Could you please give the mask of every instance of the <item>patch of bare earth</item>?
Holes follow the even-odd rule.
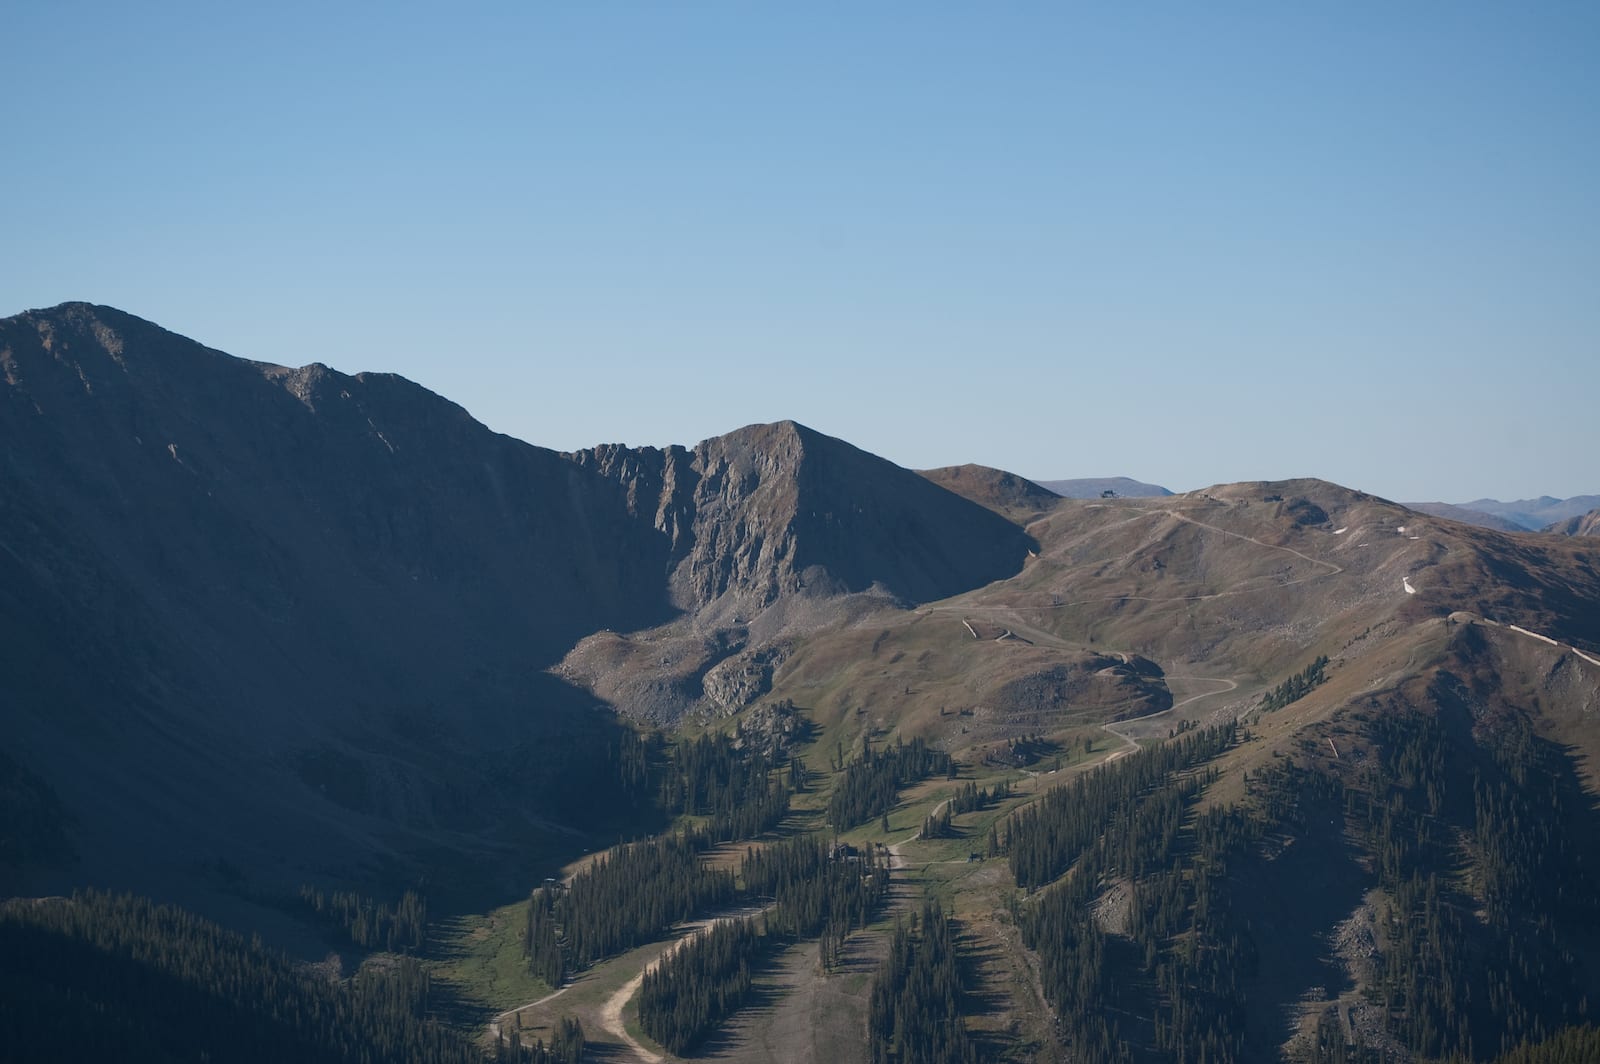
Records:
[[[1099,930],[1104,934],[1126,935],[1132,896],[1131,883],[1125,879],[1118,879],[1109,885],[1096,900],[1093,909],[1093,917]]]

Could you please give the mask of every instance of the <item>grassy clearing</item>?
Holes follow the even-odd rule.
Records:
[[[431,965],[432,976],[464,1004],[479,1007],[491,1015],[537,999],[549,993],[551,988],[532,975],[522,954],[522,936],[526,918],[526,902],[522,901],[496,909],[486,915],[468,915],[448,921],[438,929],[442,957]]]

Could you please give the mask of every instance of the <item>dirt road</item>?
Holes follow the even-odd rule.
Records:
[[[691,941],[719,924],[767,912],[767,907],[750,906],[683,925],[684,935],[603,1002],[600,1013],[601,1026],[632,1051],[636,1060],[649,1064],[663,1064],[666,1058],[642,1045],[627,1030],[622,1016],[627,1004],[639,991],[645,975]]]
[[[1172,713],[1200,699],[1230,692],[1237,689],[1238,685],[1237,681],[1223,678],[1188,676],[1172,676],[1167,679],[1173,679],[1223,684],[1228,685],[1216,691],[1204,692],[1190,696],[1162,711],[1119,723],[1126,725],[1146,722]],[[1123,732],[1118,730],[1116,724],[1108,723],[1101,726],[1105,730],[1123,741],[1125,745],[1107,758],[1105,763],[1110,763],[1138,750],[1139,746],[1135,740]]]

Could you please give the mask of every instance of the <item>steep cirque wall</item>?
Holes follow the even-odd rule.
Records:
[[[694,613],[731,603],[747,616],[790,594],[843,595],[877,588],[904,602],[923,602],[949,596],[1017,573],[1033,543],[1024,533],[997,515],[883,459],[792,422],[752,426],[702,442],[692,450],[605,446],[570,455],[574,461],[624,485],[630,509],[668,539],[669,581],[675,606]]]

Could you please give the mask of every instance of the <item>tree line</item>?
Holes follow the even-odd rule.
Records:
[[[1169,796],[1163,811],[1144,809],[1143,799],[1168,784],[1171,775],[1209,760],[1235,741],[1236,724],[1228,723],[1146,748],[1046,792],[1039,800],[1023,808],[1007,821],[1004,845],[1017,886],[1035,890],[1060,876],[1111,826],[1130,816],[1166,815],[1168,830],[1176,830],[1171,818],[1173,796]],[[1124,853],[1122,860],[1126,866],[1136,863],[1131,855]],[[1199,780],[1186,783],[1191,793],[1199,788]]]
[[[524,933],[524,948],[531,970],[552,986],[559,986],[566,973],[664,936],[672,926],[702,910],[730,903],[735,893],[733,873],[706,868],[700,854],[709,842],[703,833],[690,831],[623,845],[597,857],[590,866],[573,877],[570,886],[548,885],[532,893]]]
[[[705,735],[675,744],[662,775],[659,800],[666,811],[709,819],[704,829],[713,843],[753,838],[776,826],[788,812],[791,786],[797,789],[805,785],[804,767],[790,763],[788,780],[759,750],[740,750],[726,734]]]
[[[699,855],[710,845],[758,836],[776,826],[788,812],[790,787],[805,785],[805,768],[798,758],[790,759],[787,775],[754,745],[740,747],[725,735],[706,735],[665,747],[657,733],[622,740],[617,749],[617,770],[635,786],[653,778],[659,803],[666,812],[706,818],[703,825],[674,835],[658,836],[608,851],[567,886],[551,883],[532,892],[524,928],[523,949],[531,971],[550,986],[559,986],[569,973],[611,955],[664,936],[673,925],[702,910],[727,903],[734,895],[733,874],[704,869]]]
[[[348,891],[325,892],[304,884],[299,894],[301,906],[324,926],[339,929],[355,946],[365,949],[420,952],[427,941],[427,909],[425,900],[414,891],[406,890],[393,908],[372,898]]]
[[[420,963],[408,957],[384,970],[366,968],[344,984],[302,972],[280,954],[184,910],[135,897],[86,891],[67,899],[13,899],[0,903],[0,954],[11,961],[0,966],[0,1059],[16,1060],[102,1061],[114,1059],[344,1062],[367,1064],[412,1062],[476,1064],[483,1059],[478,1047],[428,1018],[429,980]]]
[[[1265,832],[1304,818],[1308,803],[1338,804],[1329,791],[1309,779],[1279,780],[1275,769],[1252,781],[1248,805],[1216,808],[1196,816],[1191,809],[1203,783],[1215,778],[1214,769],[1192,771],[1201,756],[1215,756],[1224,746],[1220,732],[1193,736],[1196,745],[1127,770],[1148,784],[1097,797],[1090,778],[1080,796],[1110,813],[1099,836],[1087,838],[1068,872],[1037,892],[1028,906],[1012,902],[1025,944],[1037,954],[1044,993],[1056,1009],[1060,1028],[1076,1059],[1095,1064],[1131,1061],[1134,1049],[1116,1017],[1133,1012],[1152,1017],[1155,1049],[1165,1061],[1230,1063],[1243,1058],[1245,1042],[1244,982],[1255,971],[1256,947],[1247,921],[1233,903],[1230,873],[1236,863],[1252,858]],[[1133,881],[1125,936],[1133,943],[1132,956],[1113,970],[1107,938],[1094,921],[1094,902],[1107,883],[1117,877]],[[1269,814],[1256,792],[1272,791],[1278,812]],[[1151,777],[1147,770],[1165,766],[1165,777]],[[1127,963],[1138,971],[1130,980]]]
[[[771,944],[766,923],[760,916],[723,921],[671,951],[657,966],[644,972],[638,1007],[641,1028],[654,1040],[674,1054],[682,1055],[694,1049],[727,1017],[748,1001],[753,992],[753,967]]]
[[[740,877],[750,896],[773,899],[774,907],[766,919],[772,931],[799,939],[818,938],[821,944],[821,959],[825,971],[834,968],[850,931],[865,927],[886,895],[889,881],[888,864],[874,845],[857,852],[816,835],[792,838],[760,849],[750,848],[741,863]]]
[[[563,1015],[559,1020],[548,1044],[538,1037],[526,1044],[519,1030],[513,1030],[510,1035],[496,1042],[495,1064],[576,1064],[583,1059],[586,1040],[580,1021]]]
[[[898,923],[891,939],[889,955],[880,966],[869,993],[868,1030],[872,1064],[976,1064],[978,1054],[961,1018],[960,1000],[964,989],[953,925],[936,900],[928,900],[909,924]]]
[[[687,942],[646,976],[640,999],[641,1024],[650,1036],[674,1053],[683,1054],[698,1045],[752,995],[752,971],[764,953],[792,941],[818,939],[823,969],[834,970],[850,932],[865,927],[888,892],[888,867],[873,846],[860,853],[817,836],[803,836],[748,850],[741,863],[739,879],[747,896],[772,900],[769,909],[760,916],[720,922],[709,932]]]
[[[1285,707],[1303,697],[1326,680],[1325,669],[1330,662],[1326,655],[1319,655],[1313,662],[1300,672],[1290,677],[1272,689],[1263,699],[1261,710],[1265,712],[1271,712]]]
[[[843,774],[836,782],[827,809],[827,822],[837,830],[844,831],[887,813],[895,804],[899,788],[935,774],[953,775],[955,766],[949,754],[931,749],[922,738],[915,738],[909,743],[898,741],[877,751],[867,747],[858,760],[841,766]]]
[[[1435,710],[1392,709],[1369,718],[1380,752],[1349,794],[1346,807],[1373,856],[1389,903],[1378,995],[1394,1035],[1420,1056],[1476,1059],[1545,1041],[1563,1028],[1585,1023],[1589,979],[1571,944],[1571,929],[1594,927],[1600,910],[1596,892],[1594,818],[1585,796],[1553,744],[1537,737],[1525,716],[1514,710],[1475,712],[1453,678],[1442,672],[1430,689]],[[1472,873],[1465,881],[1455,872],[1465,858]],[[1476,894],[1462,894],[1462,883],[1475,885]]]

